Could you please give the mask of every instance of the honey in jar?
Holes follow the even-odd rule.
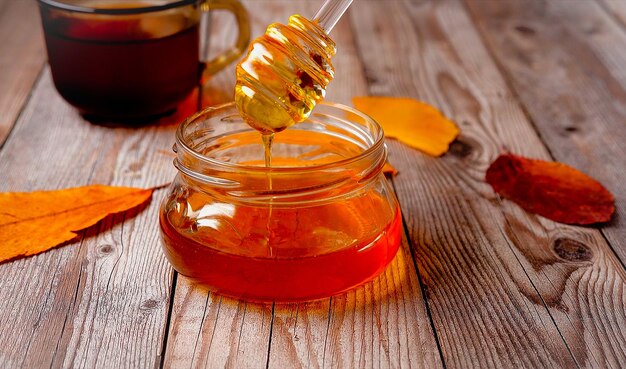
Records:
[[[179,172],[161,206],[160,221],[165,255],[178,272],[205,284],[218,293],[258,301],[305,301],[337,294],[370,280],[381,273],[397,252],[401,237],[401,216],[397,202],[382,173],[386,152],[382,130],[372,119],[348,107],[324,103],[318,106],[308,120],[274,136],[272,167],[265,166],[263,145],[256,130],[248,125],[233,103],[204,110],[189,118],[178,129],[176,143],[177,157],[174,162]]]

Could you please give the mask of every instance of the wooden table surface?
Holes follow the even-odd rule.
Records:
[[[83,232],[77,241],[40,255],[0,265],[0,367],[5,368],[65,368],[74,367],[139,368],[459,368],[482,367],[505,368],[626,368],[626,20],[626,0],[358,0],[333,32],[338,45],[337,76],[326,99],[349,104],[353,95],[411,96],[433,104],[458,123],[462,133],[447,155],[436,159],[389,140],[390,160],[400,173],[391,181],[401,204],[405,225],[403,247],[383,276],[344,295],[306,304],[253,304],[218,296],[174,272],[161,252],[156,209],[166,190],[157,190],[150,205],[138,211],[112,216]],[[108,127],[89,123],[59,97],[50,79],[35,0],[0,0],[0,191],[26,191],[100,184],[147,187],[168,183],[176,175],[170,154],[177,122],[196,108],[192,103],[174,116],[144,128]],[[616,195],[617,214],[610,223],[600,228],[566,226],[535,216],[498,197],[484,181],[486,167],[503,151],[567,163],[597,178]],[[321,1],[289,0],[247,0],[255,37],[272,21],[285,21],[291,13],[313,14]],[[234,76],[232,66],[212,78],[202,93],[205,106],[231,99]],[[217,49],[229,43],[235,30],[227,17],[216,17],[211,45]]]

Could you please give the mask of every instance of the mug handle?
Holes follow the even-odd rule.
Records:
[[[238,27],[238,36],[234,45],[209,61],[205,61],[205,66],[203,74],[205,79],[214,74],[238,58],[246,49],[250,40],[250,26],[248,14],[243,5],[237,0],[203,0],[200,7],[201,11],[207,13],[211,10],[223,10],[230,11],[235,16]]]

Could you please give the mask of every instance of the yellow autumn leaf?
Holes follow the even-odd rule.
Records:
[[[353,97],[353,103],[356,108],[375,119],[383,127],[386,137],[394,138],[429,155],[440,156],[447,152],[450,144],[459,135],[459,130],[455,124],[444,116],[435,108],[427,104],[411,98],[383,97]]]
[[[93,225],[108,215],[128,210],[141,204],[149,199],[154,189],[144,189],[93,185],[89,186],[52,191],[20,192],[12,192],[0,193],[0,262],[41,253],[72,239],[78,236],[76,232]]]

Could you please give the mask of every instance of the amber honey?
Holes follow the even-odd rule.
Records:
[[[366,197],[349,202],[320,207],[296,209],[272,209],[272,217],[269,209],[246,207],[234,208],[232,217],[221,215],[204,221],[213,225],[206,231],[194,232],[188,227],[180,228],[174,224],[181,221],[175,212],[164,213],[160,218],[165,254],[178,272],[207,284],[211,289],[220,293],[255,300],[270,300],[287,301],[316,299],[342,292],[365,282],[378,275],[394,257],[398,249],[401,235],[401,225],[400,212],[396,208],[392,216],[372,214],[372,204],[367,203],[382,201]],[[384,224],[383,229],[378,229],[374,224]],[[371,216],[385,219],[366,219]]]
[[[206,284],[211,290],[227,295],[258,301],[304,301],[337,294],[370,280],[382,272],[397,252],[401,237],[401,217],[397,202],[381,171],[387,159],[381,128],[368,117],[350,108],[322,103],[307,121],[275,135],[272,146],[272,165],[268,168],[267,143],[240,116],[233,103],[200,112],[183,123],[177,133],[175,165],[179,172],[161,206],[160,223],[165,255],[178,272]]]

